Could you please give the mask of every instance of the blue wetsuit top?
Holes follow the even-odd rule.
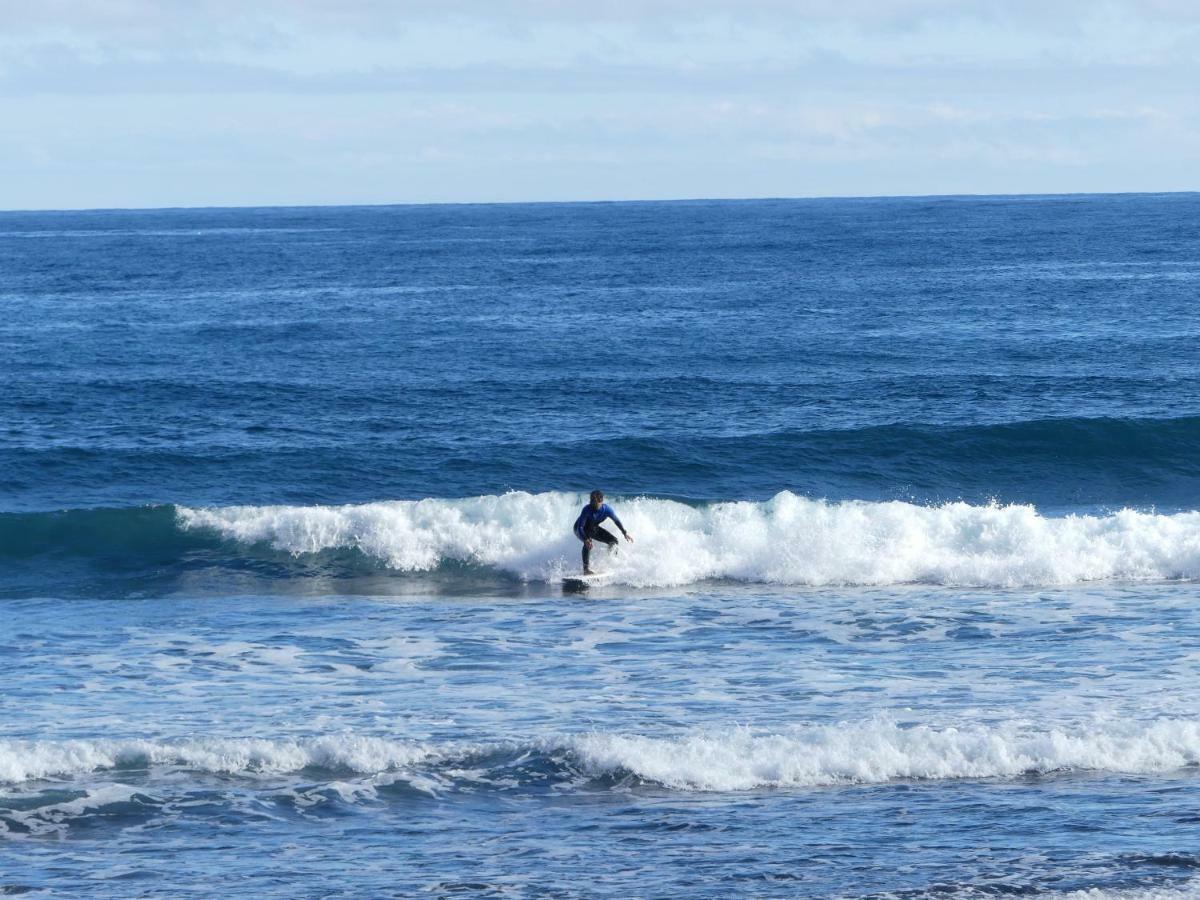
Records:
[[[586,531],[591,527],[597,526],[610,517],[623,534],[625,529],[613,510],[607,503],[602,503],[599,509],[593,509],[589,503],[583,509],[574,526],[574,532],[580,540],[586,540]]]

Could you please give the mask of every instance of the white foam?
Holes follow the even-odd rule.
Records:
[[[1096,721],[1069,726],[1042,726],[1025,722],[940,726],[924,724],[907,728],[888,720],[799,726],[767,734],[744,728],[689,732],[667,737],[601,733],[550,736],[515,742],[430,744],[370,736],[342,734],[292,740],[214,738],[185,741],[0,741],[0,782],[14,783],[129,766],[251,775],[295,772],[313,766],[365,775],[416,769],[418,773],[486,780],[492,777],[480,758],[499,751],[508,758],[535,754],[572,761],[572,767],[587,777],[628,774],[678,790],[725,791],[759,788],[881,783],[899,779],[999,778],[1067,770],[1129,774],[1158,774],[1200,764],[1200,720],[1162,719],[1150,722]]]
[[[731,502],[695,507],[673,501],[639,498],[614,504],[638,543],[623,546],[614,567],[617,583],[638,586],[675,586],[713,579],[819,586],[924,583],[963,586],[1047,586],[1106,580],[1149,580],[1200,577],[1200,511],[1165,515],[1125,510],[1108,515],[1043,516],[1032,506],[975,506],[960,502],[928,507],[900,502],[824,502],[784,492],[765,502]],[[261,543],[298,555],[333,549],[356,549],[394,570],[412,572],[431,571],[449,560],[490,566],[527,580],[554,580],[579,566],[579,545],[569,530],[584,501],[583,495],[512,493],[457,500],[432,499],[339,506],[278,506],[178,509],[180,527],[211,529],[236,542]]]
[[[19,823],[28,834],[45,835],[65,832],[71,820],[101,811],[113,805],[133,802],[140,796],[145,796],[144,790],[128,785],[109,783],[91,787],[75,798],[37,805],[23,809],[4,809],[4,817]],[[0,819],[0,836],[13,831]],[[6,797],[0,793],[0,804]]]
[[[435,756],[435,751],[426,744],[355,735],[330,735],[301,740],[235,739],[202,739],[185,741],[109,740],[26,741],[0,740],[0,783],[16,783],[55,776],[63,776],[117,768],[177,767],[195,771],[238,774],[295,772],[311,766],[363,773],[381,772],[413,765]]]
[[[898,779],[992,778],[1070,770],[1136,774],[1161,773],[1200,763],[1200,721],[1163,720],[1145,725],[1113,723],[1048,729],[1018,723],[938,728],[924,725],[908,728],[886,721],[800,727],[776,734],[757,734],[747,729],[665,738],[599,734],[576,737],[570,746],[589,770],[597,774],[627,772],[675,789],[725,791],[767,787],[817,786],[847,783],[880,783]]]
[[[1036,894],[1042,900],[1191,900],[1200,896],[1200,882],[1194,879],[1168,885],[1144,887],[1094,888],[1062,891],[1056,890]],[[997,895],[995,891],[984,888],[960,888],[951,895],[957,900],[993,900]],[[886,893],[878,896],[883,897],[909,896],[906,894],[899,894]]]
[[[1189,900],[1200,896],[1200,881],[1190,881],[1181,885],[1160,887],[1111,889],[1095,888],[1065,892],[1056,892],[1044,895],[1051,900]]]

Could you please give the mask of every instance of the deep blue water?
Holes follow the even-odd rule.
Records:
[[[1200,784],[1196,579],[1200,577],[1200,195],[1102,196],[0,213],[0,887],[87,896],[243,895],[874,896],[1031,894],[1152,897],[1192,895]],[[602,486],[637,541],[603,562],[613,581],[585,595],[563,594],[560,580],[580,565],[570,526],[587,491]]]

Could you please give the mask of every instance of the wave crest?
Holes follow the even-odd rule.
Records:
[[[474,784],[515,785],[525,778],[531,783],[630,778],[682,791],[720,791],[876,783],[914,779],[1004,778],[1068,771],[1132,774],[1162,773],[1200,764],[1200,720],[1163,719],[1147,723],[1108,722],[1042,727],[1023,722],[953,726],[916,725],[909,728],[888,720],[797,726],[769,734],[746,728],[686,732],[676,736],[658,737],[603,732],[541,737],[523,741],[441,744],[350,734],[286,740],[257,739],[0,741],[0,783],[18,783],[120,769],[172,769],[252,777],[316,769],[370,776],[401,772],[447,784],[460,780]]]
[[[794,787],[881,783],[901,779],[950,779],[1012,777],[1072,770],[1124,773],[1155,773],[1200,763],[1200,723],[1167,719],[1147,726],[1037,729],[1021,724],[939,728],[922,725],[906,729],[890,722],[845,723],[834,726],[806,726],[775,734],[759,734],[747,729],[666,739],[604,734],[578,737],[572,745],[590,770],[600,773],[628,771],[645,780],[679,790],[731,791],[765,787]]]
[[[784,492],[765,502],[729,502],[694,507],[671,500],[640,498],[617,503],[619,513],[638,542],[610,562],[618,583],[640,587],[676,586],[714,579],[811,586],[922,583],[961,586],[1048,586],[1088,581],[1190,578],[1200,576],[1200,512],[1161,514],[1124,510],[1106,515],[1043,516],[1032,506],[971,505],[959,502],[927,507],[903,502],[826,502]],[[569,528],[584,499],[581,495],[513,493],[459,500],[430,499],[341,506],[251,506],[177,510],[182,529],[212,532],[243,545],[264,545],[299,556],[330,550],[353,550],[399,572],[430,572],[449,562],[487,566],[527,581],[554,580],[577,566],[578,545]]]

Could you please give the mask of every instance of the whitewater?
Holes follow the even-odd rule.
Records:
[[[1125,509],[1102,515],[1043,516],[1032,505],[972,505],[960,502],[931,507],[902,502],[827,502],[782,492],[766,502],[728,502],[699,506],[642,497],[620,501],[618,511],[637,541],[604,564],[618,583],[634,587],[670,587],[719,580],[810,586],[922,584],[991,587],[1037,587],[1095,581],[1189,579],[1200,577],[1200,512],[1161,514]],[[581,494],[511,492],[503,495],[451,500],[394,501],[332,507],[246,506],[176,510],[179,527],[186,530],[208,530],[241,545],[262,544],[298,556],[332,550],[353,550],[395,572],[432,572],[449,562],[483,566],[526,581],[554,581],[577,568],[578,544],[568,527],[587,497]]]
[[[541,737],[523,742],[430,744],[343,733],[299,740],[272,740],[257,738],[33,742],[0,741],[0,782],[21,783],[50,777],[152,769],[160,779],[168,770],[235,775],[250,778],[318,770],[353,775],[405,774],[444,789],[485,785],[512,767],[514,761],[539,758],[554,772],[539,771],[540,780],[554,775],[578,788],[582,780],[628,776],[676,790],[721,791],[879,783],[902,779],[1008,778],[1059,773],[1161,774],[1200,765],[1200,722],[1165,719],[1144,725],[1104,720],[1049,730],[1026,721],[959,726],[900,725],[887,721],[796,726],[778,733],[758,733],[746,727],[664,738],[598,732]]]

